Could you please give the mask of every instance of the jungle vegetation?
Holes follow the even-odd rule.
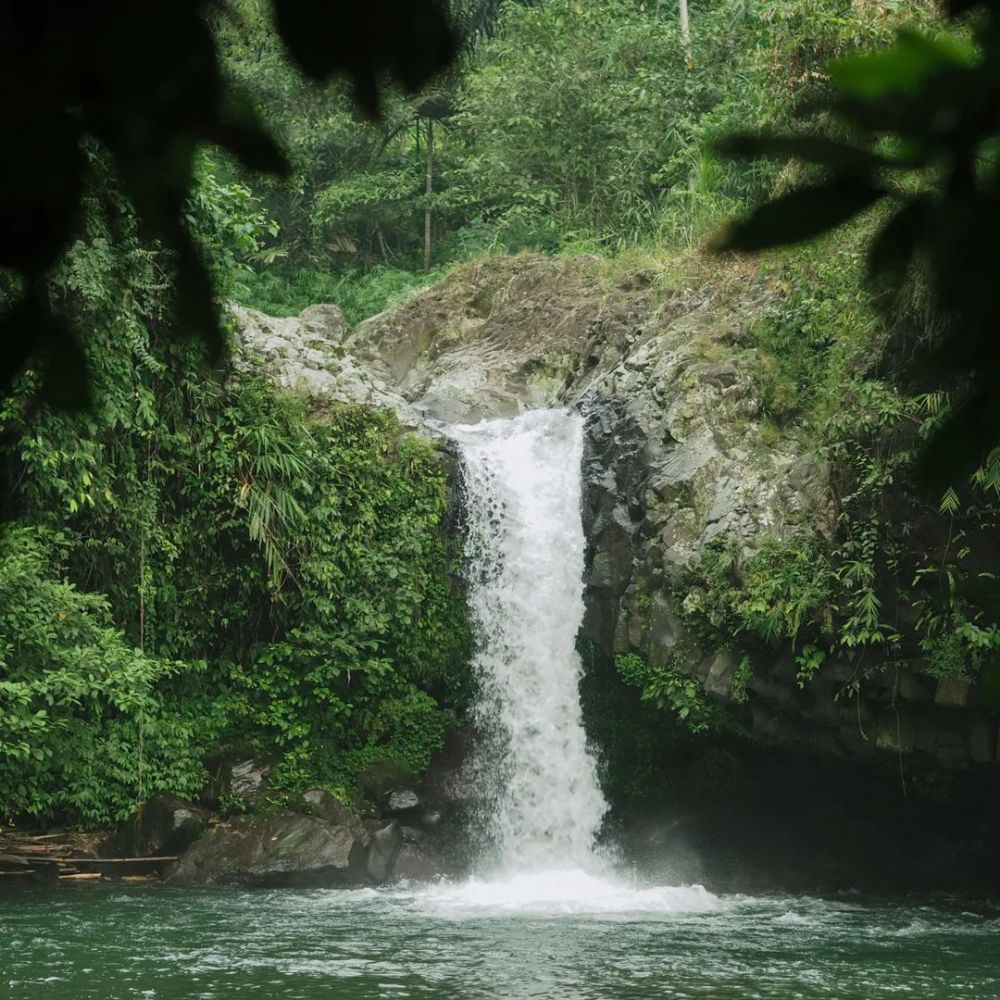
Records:
[[[938,176],[885,121],[867,121],[863,143],[839,113],[834,83],[865,90],[864,52],[895,51],[903,88],[940,65],[975,67],[993,38],[967,23],[945,24],[931,0],[691,0],[686,33],[673,0],[454,0],[447,29],[426,4],[389,4],[425,21],[361,59],[349,40],[372,26],[344,13],[345,44],[322,53],[279,2],[231,0],[225,5],[178,4],[161,31],[193,31],[200,55],[179,77],[209,87],[214,111],[193,128],[188,105],[161,104],[155,143],[125,101],[117,119],[81,103],[57,138],[71,151],[72,175],[38,171],[34,207],[63,187],[74,204],[36,233],[27,214],[0,263],[0,294],[8,343],[0,424],[5,526],[0,545],[0,810],[7,819],[99,825],[124,817],[156,790],[197,794],[207,753],[230,749],[273,759],[278,792],[319,784],[361,798],[366,767],[385,760],[418,775],[461,714],[469,693],[467,624],[448,531],[445,467],[431,445],[406,437],[390,417],[347,406],[324,410],[270,386],[261,373],[230,377],[222,302],[233,300],[282,316],[331,300],[355,323],[458,263],[494,252],[592,253],[615,267],[693,259],[728,220],[771,198],[824,186],[858,196],[808,232],[729,230],[729,249],[767,248],[856,218],[818,243],[765,252],[760,267],[777,294],[750,322],[768,428],[819,449],[836,472],[840,518],[837,537],[768,543],[744,566],[720,548],[692,572],[689,624],[709,645],[794,643],[805,684],[828,656],[873,653],[864,662],[906,661],[935,678],[989,679],[1000,643],[1000,617],[989,555],[997,530],[1000,457],[988,450],[944,483],[922,475],[923,444],[969,397],[960,373],[931,374],[910,364],[918,348],[961,323],[917,256],[891,256],[874,276],[895,278],[892,296],[866,282],[865,259],[874,237],[903,223],[859,192],[886,155],[927,172],[899,180],[898,196],[923,205]],[[628,658],[619,665],[625,681],[703,730],[713,719],[684,680]],[[46,109],[19,105],[42,162],[55,141],[36,127]],[[114,86],[173,73],[176,66],[123,65]],[[75,96],[80,77],[65,73],[45,93],[51,104]],[[902,24],[921,32],[888,49]],[[844,145],[865,156],[861,178]],[[26,179],[3,174],[8,194]]]

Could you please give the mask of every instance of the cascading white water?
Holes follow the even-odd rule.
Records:
[[[479,644],[473,665],[479,681],[478,727],[486,738],[476,779],[492,789],[488,822],[496,852],[480,875],[460,883],[441,882],[399,892],[427,913],[447,915],[675,914],[717,909],[721,902],[701,886],[650,886],[618,873],[597,854],[595,843],[607,807],[584,732],[579,687],[582,670],[575,644],[583,616],[584,537],[581,517],[582,495],[583,421],[575,412],[531,411],[515,418],[446,428],[461,449],[466,493],[469,604]]]
[[[581,666],[575,643],[583,614],[584,537],[581,520],[582,417],[566,411],[542,410],[507,419],[454,427],[448,432],[461,446],[467,502],[470,608],[480,643],[474,665],[481,688],[478,712],[481,729],[489,735],[490,772],[495,783],[492,824],[501,869],[510,872],[596,868],[595,839],[607,806],[598,783],[595,762],[587,747],[579,694]]]

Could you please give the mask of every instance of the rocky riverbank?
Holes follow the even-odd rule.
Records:
[[[409,880],[426,881],[463,872],[469,858],[465,826],[474,806],[474,786],[463,778],[463,766],[470,747],[469,734],[459,729],[453,735],[422,782],[416,787],[393,781],[388,771],[379,776],[377,790],[362,812],[347,805],[324,788],[311,789],[295,797],[269,789],[269,764],[252,758],[233,758],[215,762],[210,781],[197,803],[172,795],[156,795],[114,830],[66,831],[34,835],[0,830],[0,886],[31,883],[68,883],[83,880],[163,881],[178,885],[224,885],[252,887],[365,887]]]

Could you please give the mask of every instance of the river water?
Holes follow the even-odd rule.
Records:
[[[1000,919],[948,909],[849,899],[712,897],[697,890],[662,890],[630,903],[628,891],[615,898],[544,902],[544,891],[513,885],[488,892],[446,886],[356,890],[194,890],[157,887],[26,890],[0,897],[0,994],[20,998],[273,998],[279,1000],[366,1000],[370,998],[565,998],[569,1000],[692,998],[755,1000],[917,998],[921,1000],[1000,999]]]
[[[578,1000],[660,997],[755,1000],[917,998],[1000,1000],[1000,916],[846,896],[833,899],[716,895],[699,886],[646,884],[596,847],[606,806],[581,716],[576,638],[583,612],[584,538],[581,523],[582,420],[570,412],[544,411],[450,430],[462,452],[467,503],[470,609],[479,640],[473,664],[480,690],[477,718],[485,750],[476,764],[477,787],[487,790],[477,828],[487,832],[475,878],[355,890],[242,890],[108,886],[25,890],[0,897],[0,991],[14,997],[295,998],[552,998]]]

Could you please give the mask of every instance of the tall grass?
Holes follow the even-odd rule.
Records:
[[[350,326],[382,311],[414,291],[426,286],[440,276],[440,271],[414,272],[384,267],[376,267],[365,272],[349,271],[336,274],[306,269],[300,269],[287,274],[274,270],[255,271],[246,276],[238,296],[240,303],[275,316],[292,316],[317,303],[333,303],[340,306]]]

